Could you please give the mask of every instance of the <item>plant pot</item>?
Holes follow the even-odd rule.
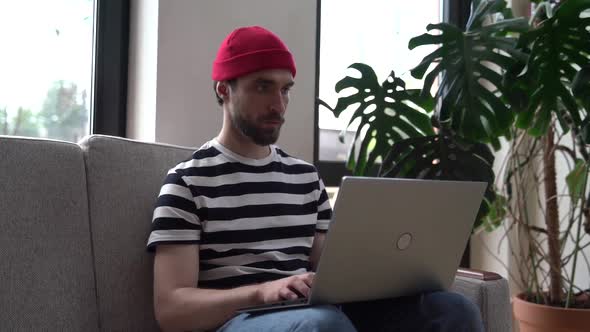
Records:
[[[586,332],[590,331],[590,310],[586,309],[569,309],[536,304],[523,300],[524,296],[522,293],[513,298],[513,310],[514,316],[519,326],[521,332]]]

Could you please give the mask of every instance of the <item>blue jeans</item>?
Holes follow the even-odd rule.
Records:
[[[240,314],[229,321],[218,330],[218,332],[242,332],[259,331],[264,332],[300,331],[319,332],[326,331],[351,332],[356,331],[349,319],[345,316],[343,312],[333,305],[320,305],[322,306],[305,307],[254,314]]]
[[[357,331],[418,331],[479,332],[484,330],[479,309],[471,302],[459,294],[448,292],[434,292],[416,296],[404,297],[393,299],[353,303],[342,305],[342,307],[327,305],[276,311],[259,314],[241,314],[233,318],[220,328],[217,332],[268,331],[302,331],[319,332],[336,331],[340,332]]]

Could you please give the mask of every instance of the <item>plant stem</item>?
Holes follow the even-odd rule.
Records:
[[[524,218],[525,223],[521,226],[528,229],[526,231],[528,248],[527,251],[529,257],[530,269],[527,273],[529,276],[529,282],[526,289],[530,291],[534,294],[536,303],[541,303],[542,286],[539,283],[539,278],[536,259],[536,240],[527,227],[531,226],[528,211],[528,206],[525,192],[519,190],[517,193],[518,203],[521,216],[519,217]],[[514,155],[517,166],[518,165],[515,171],[515,180],[517,188],[526,188],[523,184],[525,181],[525,174],[527,170],[522,168],[530,160],[532,160],[531,153],[526,154],[527,160],[525,163],[521,162],[521,156],[515,148],[516,153]],[[534,150],[537,141],[533,139],[531,151]]]
[[[557,201],[557,194],[556,173],[554,147],[554,134],[553,127],[549,125],[545,139],[545,147],[543,156],[544,166],[544,180],[546,212],[545,220],[547,232],[549,254],[550,276],[550,301],[554,303],[560,303],[562,298],[561,261],[559,235],[559,213]]]
[[[582,222],[583,213],[580,213],[578,221],[575,248],[574,255],[574,259],[572,267],[571,280],[570,285],[566,299],[566,303],[565,307],[567,308],[569,307],[573,289],[577,264],[578,255],[581,249],[580,244],[582,238],[581,235]],[[586,188],[587,184],[587,176],[584,180],[583,188]],[[582,199],[581,206],[583,207],[585,204],[584,199],[584,195],[582,195]],[[589,170],[589,166],[587,163],[586,168],[586,174]]]
[[[562,145],[557,145],[555,148],[555,150],[562,151],[569,155],[571,159],[575,164],[576,161],[576,157],[575,152],[574,150]]]

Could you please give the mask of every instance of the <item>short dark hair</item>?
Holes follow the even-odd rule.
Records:
[[[218,94],[216,90],[216,88],[218,81],[214,81],[213,83],[213,87],[214,91],[217,101],[218,105],[222,106],[223,104],[223,100]],[[227,81],[229,87],[233,89],[236,86],[237,82],[237,78],[232,79]]]

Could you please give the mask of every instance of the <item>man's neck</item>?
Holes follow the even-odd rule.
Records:
[[[224,124],[217,138],[218,142],[226,148],[235,153],[244,157],[252,159],[262,159],[266,157],[270,154],[270,146],[261,146],[256,144],[248,137],[239,132],[229,124]]]

